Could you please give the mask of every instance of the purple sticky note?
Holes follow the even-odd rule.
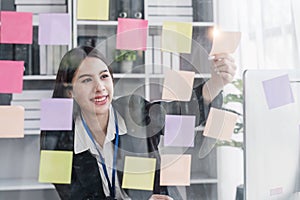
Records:
[[[118,49],[129,50],[146,50],[148,30],[148,22],[147,20],[135,19],[123,18],[119,18],[118,20],[116,48]]]
[[[194,145],[194,134],[195,120],[195,116],[179,115],[166,115],[165,120],[165,130],[164,145],[167,146],[189,147],[193,147]]]
[[[288,75],[284,75],[278,77],[263,81],[263,86],[267,102],[269,109],[271,109],[279,107],[294,102],[294,99],[289,79]]]
[[[45,14],[39,14],[39,44],[42,45],[68,45],[70,42],[71,29],[70,16],[69,14],[61,13],[49,13]]]
[[[32,24],[32,13],[26,12],[1,11],[0,14],[1,24],[1,28],[0,43],[21,44],[32,44],[33,29]]]
[[[43,130],[72,130],[72,119],[73,103],[73,99],[65,98],[56,98],[58,99],[53,98],[51,99],[42,99],[41,102],[41,114],[40,129]]]
[[[0,60],[0,93],[21,93],[23,88],[23,79],[24,65],[24,61],[16,61]]]

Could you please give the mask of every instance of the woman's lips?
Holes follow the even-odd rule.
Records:
[[[107,103],[108,99],[108,95],[104,96],[98,96],[93,99],[93,102],[97,105],[102,105]]]

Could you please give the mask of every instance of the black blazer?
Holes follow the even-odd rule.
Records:
[[[136,95],[132,95],[118,98],[112,102],[113,107],[117,110],[124,120],[128,133],[124,135],[120,135],[118,156],[117,161],[117,175],[120,185],[122,182],[123,174],[122,170],[124,166],[125,156],[136,156],[156,158],[156,169],[153,191],[149,191],[125,189],[126,193],[133,199],[141,200],[144,199],[149,199],[152,194],[169,194],[176,195],[175,199],[179,199],[177,192],[173,190],[176,187],[169,187],[169,193],[167,187],[159,185],[160,181],[159,166],[160,168],[160,157],[158,151],[158,145],[160,141],[160,137],[164,132],[165,115],[169,114],[192,115],[196,115],[196,125],[204,124],[210,106],[220,107],[222,103],[222,98],[220,93],[209,106],[203,105],[202,92],[202,84],[194,88],[191,101],[187,102],[180,102],[176,101],[168,102],[163,101],[151,103],[141,97]],[[73,160],[71,184],[55,184],[56,189],[63,200],[101,199],[105,199],[105,195],[102,187],[102,183],[96,159],[87,151],[77,154],[73,154]],[[41,136],[41,150],[61,150],[74,151],[74,122],[72,131],[42,131]]]

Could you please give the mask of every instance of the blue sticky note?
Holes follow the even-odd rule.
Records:
[[[40,129],[43,130],[72,130],[72,123],[73,103],[73,99],[65,98],[67,99],[61,98],[53,98],[51,99],[42,99],[41,102],[41,114]]]
[[[262,82],[264,90],[265,95],[269,109],[273,109],[279,107],[292,103],[294,103],[294,99],[289,79],[288,75],[282,75]]]
[[[39,44],[42,45],[67,45],[70,43],[71,29],[71,25],[70,16],[69,14],[61,13],[45,13],[43,14],[39,14]]]
[[[195,120],[195,116],[181,115],[166,115],[165,120],[164,145],[167,146],[188,147],[193,147],[194,145],[194,134]]]

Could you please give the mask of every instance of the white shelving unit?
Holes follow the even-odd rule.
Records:
[[[32,199],[51,200],[59,199],[53,185],[38,182],[39,152],[39,140],[40,130],[26,130],[24,138],[20,139],[0,139],[1,152],[0,155],[1,160],[5,161],[0,167],[0,199],[18,199],[18,194],[22,200]],[[188,149],[186,153],[191,153],[194,158],[192,162],[192,168],[191,187],[187,187],[187,191],[201,198],[201,193],[198,194],[198,188],[209,188],[210,199],[215,199],[217,191],[216,156],[215,150],[206,158],[202,160],[197,159],[198,153],[196,147]],[[159,73],[153,73],[146,63],[151,63],[143,53],[142,62],[145,64],[142,70],[134,73],[114,73],[114,78],[121,81],[123,85],[116,92],[116,96],[124,95],[124,92],[136,89],[137,84],[143,84],[142,88],[138,88],[138,93],[142,95],[149,100],[159,96],[161,91],[157,91],[152,87],[151,83],[162,83],[164,76],[163,72]],[[101,31],[101,34],[106,34],[115,33],[118,21],[103,21],[81,20],[76,20],[76,4],[77,0],[67,0],[68,11],[71,15],[73,34],[70,41],[69,49],[73,47],[77,46],[77,36],[84,34],[89,35],[94,32]],[[54,82],[56,75],[32,75],[28,76],[24,76],[24,82],[31,82],[40,84],[45,83]],[[193,27],[203,29],[214,26],[214,22],[193,22]],[[162,29],[162,22],[151,22],[148,29]],[[199,73],[195,75],[198,80],[202,78],[206,79],[210,77],[210,73]],[[144,0],[144,14],[146,20],[148,13],[147,6],[148,0]],[[194,130],[197,132],[202,131],[204,127],[198,127]],[[193,199],[192,197],[187,199]],[[200,141],[201,139],[195,141]]]

